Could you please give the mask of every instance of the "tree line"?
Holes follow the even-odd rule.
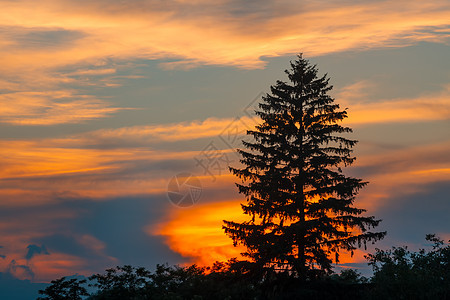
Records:
[[[201,267],[193,265],[187,267],[158,265],[153,272],[141,267],[123,266],[106,270],[105,273],[92,275],[88,280],[72,279],[64,277],[53,281],[45,290],[41,290],[39,300],[79,300],[83,299],[96,300],[113,300],[136,299],[142,300],[229,299],[374,299],[450,299],[450,244],[443,241],[434,235],[427,235],[426,239],[433,243],[432,249],[413,252],[404,247],[395,247],[390,250],[379,250],[366,256],[374,272],[372,278],[366,278],[353,269],[345,269],[338,274],[332,273],[319,278],[311,278],[305,281],[284,272],[275,272],[268,274],[262,279],[254,263],[233,259],[226,262],[217,262],[211,267]]]

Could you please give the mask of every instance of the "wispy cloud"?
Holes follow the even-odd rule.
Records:
[[[8,158],[3,160],[4,167],[0,173],[0,184],[1,206],[39,205],[43,203],[56,202],[62,197],[67,199],[78,198],[104,199],[108,197],[116,197],[122,195],[163,193],[167,185],[167,180],[174,171],[170,168],[170,164],[183,165],[183,160],[192,161],[192,156],[185,153],[170,153],[131,148],[121,150],[117,149],[99,149],[55,147],[46,146],[31,142],[9,141],[5,142],[1,152]]]
[[[348,107],[349,117],[345,122],[355,126],[368,124],[383,123],[427,122],[435,120],[450,120],[450,85],[444,86],[441,91],[423,95],[413,98],[381,100],[370,102],[361,101],[367,94],[367,89],[373,89],[374,84],[367,81],[361,81],[341,89],[337,96],[338,102],[343,107]]]
[[[380,153],[376,154],[363,155],[359,157],[354,171],[357,176],[362,177],[371,183],[362,191],[359,200],[362,206],[370,210],[375,210],[390,204],[388,202],[400,196],[405,196],[426,191],[432,184],[450,182],[450,141],[438,143],[398,149],[386,150]]]
[[[138,139],[148,143],[155,143],[181,141],[191,141],[196,139],[213,138],[217,137],[225,132],[227,127],[231,124],[237,124],[236,130],[240,133],[252,128],[256,124],[254,119],[247,117],[242,117],[240,122],[235,122],[236,118],[209,118],[205,120],[154,125],[125,127],[116,129],[105,129],[94,131],[84,135],[84,138],[100,141],[102,140],[115,139],[131,142]]]
[[[105,101],[85,95],[76,95],[69,91],[55,91],[51,92],[21,92],[0,94],[0,122],[18,125],[52,125],[66,123],[78,123],[98,118],[103,118],[124,108],[113,107]]]

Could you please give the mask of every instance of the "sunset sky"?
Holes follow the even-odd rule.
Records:
[[[242,133],[257,122],[252,112],[261,96],[279,79],[286,80],[284,71],[300,52],[331,78],[332,96],[350,114],[345,124],[355,129],[352,137],[360,141],[355,150],[356,164],[344,172],[371,182],[357,197],[356,205],[384,220],[378,229],[388,231],[387,237],[374,246],[380,248],[407,245],[413,249],[425,246],[424,234],[435,233],[450,240],[450,26],[450,4],[449,0],[369,1],[181,0],[129,1],[45,0],[39,1],[7,0],[0,3],[0,273],[40,283],[71,274],[89,275],[115,265],[130,264],[152,268],[158,263],[181,264],[194,263],[205,264],[238,256],[241,249],[234,248],[221,229],[222,220],[243,220],[239,203],[244,200],[234,186],[235,178],[228,173],[226,165],[236,165],[238,158],[234,152]],[[183,172],[193,174],[200,180],[203,190],[201,197],[192,207],[178,208],[168,200],[167,187],[171,177]],[[344,265],[365,269],[364,248],[352,258],[345,258]]]

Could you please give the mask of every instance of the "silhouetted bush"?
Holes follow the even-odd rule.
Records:
[[[431,251],[427,251],[422,249],[418,252],[411,252],[405,247],[394,247],[390,250],[385,251],[377,249],[375,254],[370,254],[366,256],[373,268],[374,274],[371,281],[374,285],[372,293],[374,299],[450,299],[450,245],[445,245],[444,241],[434,235],[431,234],[426,236],[426,240],[434,243]]]

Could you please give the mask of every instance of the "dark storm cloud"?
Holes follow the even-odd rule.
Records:
[[[28,260],[32,259],[34,256],[39,255],[50,255],[45,246],[45,245],[38,246],[33,244],[27,246],[28,251],[26,255],[25,254],[25,259]]]
[[[78,232],[74,231],[69,233],[68,232],[64,232],[48,233],[48,234],[33,240],[37,240],[48,245],[49,248],[56,252],[60,252],[72,255],[88,258],[94,260],[98,254],[94,251],[86,246],[79,243],[74,237],[81,234],[86,232]],[[72,224],[70,229],[73,230]]]
[[[68,47],[72,43],[79,39],[85,37],[85,34],[81,32],[72,30],[49,30],[29,29],[28,31],[22,30],[14,33],[14,38],[13,40],[17,43],[14,47],[27,48],[47,48],[64,47]],[[16,31],[14,29],[8,28],[7,31],[12,32]]]

